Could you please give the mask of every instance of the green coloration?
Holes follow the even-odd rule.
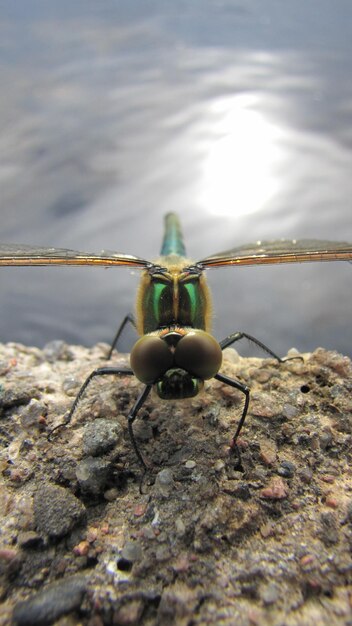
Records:
[[[166,327],[173,323],[173,286],[170,282],[154,277],[150,285],[145,292],[143,307],[144,314],[143,323],[143,332],[146,333],[152,332],[161,327]]]
[[[152,277],[151,283],[146,290],[144,296],[143,309],[144,313],[143,322],[143,332],[147,333],[176,324],[183,327],[197,328],[203,330],[205,329],[205,311],[206,305],[204,292],[200,283],[198,274],[194,275],[190,275],[178,281],[178,312],[175,316],[174,305],[174,282],[161,274],[156,276]]]
[[[184,285],[184,287],[187,292],[189,296],[189,302],[190,316],[192,320],[194,320],[196,316],[197,308],[197,304],[199,307],[199,294],[198,294],[194,284],[190,283]]]
[[[199,275],[190,275],[184,282],[180,281],[179,286],[179,321],[182,325],[203,330],[205,329],[205,309],[206,305],[204,292],[199,281]]]
[[[165,226],[164,237],[161,250],[161,255],[166,256],[171,255],[186,256],[186,251],[184,246],[182,233],[180,223],[177,215],[173,213],[168,213],[165,217]]]
[[[166,288],[165,284],[161,283],[158,282],[153,285],[153,309],[154,317],[158,324],[159,326],[160,322],[160,312],[161,310],[160,303],[162,299],[162,295]]]

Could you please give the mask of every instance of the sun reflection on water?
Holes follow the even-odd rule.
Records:
[[[263,209],[281,189],[279,174],[284,159],[283,138],[283,130],[273,124],[260,107],[259,98],[254,94],[243,94],[215,100],[208,109],[206,122],[208,138],[205,142],[205,157],[202,163],[198,199],[203,208],[208,212],[220,215],[244,215]]]

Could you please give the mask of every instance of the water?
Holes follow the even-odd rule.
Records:
[[[204,0],[200,2],[107,2],[27,0],[23,3],[0,2],[1,30],[0,173],[1,241],[88,250],[112,249],[152,259],[160,252],[163,213],[174,210],[181,215],[187,248],[194,260],[246,242],[283,237],[352,240],[351,211],[352,84],[349,78],[352,58],[351,22],[352,6],[349,2],[302,2]],[[239,329],[254,335],[282,354],[292,346],[309,351],[320,345],[352,355],[350,323],[352,268],[345,263],[307,265],[216,270],[207,272],[214,294],[214,333],[219,338]],[[122,316],[133,309],[138,274],[125,269],[65,268],[5,268],[0,271],[1,305],[0,340],[39,345],[56,338],[89,345],[99,340],[110,341]],[[121,347],[128,350],[134,338],[132,332]]]

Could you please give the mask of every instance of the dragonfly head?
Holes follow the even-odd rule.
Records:
[[[159,397],[166,399],[172,399],[192,397],[198,394],[203,385],[203,381],[212,378],[219,371],[222,361],[222,352],[220,346],[213,336],[203,330],[195,329],[178,329],[164,331],[160,334],[150,335],[145,335],[138,340],[131,351],[130,361],[131,367],[136,377],[145,384],[154,384]]]

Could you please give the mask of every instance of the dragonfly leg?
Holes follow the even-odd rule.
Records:
[[[65,425],[69,424],[76,410],[79,403],[87,388],[93,379],[99,376],[133,375],[134,375],[133,371],[129,369],[110,367],[104,367],[93,370],[81,387],[67,416],[64,422],[50,431],[49,440],[51,439],[53,432]],[[132,408],[128,416],[128,430],[130,439],[137,458],[145,471],[147,470],[146,464],[139,450],[133,431],[133,423],[140,409],[151,391],[152,385],[146,385],[143,391]]]
[[[237,332],[228,336],[220,342],[220,346],[222,350],[243,338],[247,339],[269,354],[279,362],[283,363],[289,360],[297,359],[304,360],[300,355],[287,357],[282,358],[279,356],[268,347],[259,340],[252,336],[246,333],[242,332]]]
[[[125,368],[107,367],[103,367],[92,371],[81,387],[72,405],[70,410],[63,423],[58,425],[50,431],[48,438],[50,440],[54,432],[63,426],[69,424],[75,412],[80,401],[92,379],[99,376],[112,375],[134,375],[132,370]]]
[[[222,374],[217,373],[214,378],[224,383],[237,389],[242,392],[245,396],[245,400],[243,409],[242,414],[231,443],[231,448],[235,450],[237,440],[242,428],[245,421],[248,410],[250,395],[250,391],[249,387],[238,381]]]
[[[139,449],[136,441],[133,430],[133,423],[140,409],[146,400],[151,390],[152,385],[147,384],[143,391],[138,398],[135,404],[131,410],[128,416],[128,426],[129,436],[136,455],[145,472],[147,471],[147,466]]]
[[[107,360],[111,360],[110,359],[120,337],[127,323],[131,323],[134,328],[136,328],[136,323],[132,314],[130,313],[126,315],[119,327],[114,338],[107,356]]]

